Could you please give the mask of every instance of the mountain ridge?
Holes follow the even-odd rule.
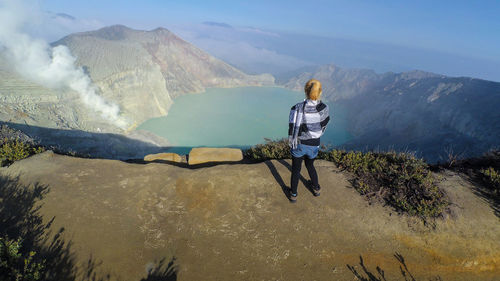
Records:
[[[415,151],[432,162],[448,156],[449,152],[462,156],[477,156],[498,145],[498,136],[500,136],[500,127],[495,120],[500,120],[500,113],[497,109],[500,104],[500,83],[486,80],[466,77],[451,77],[418,70],[399,73],[390,72],[378,74],[371,70],[361,69],[345,69],[332,65],[324,65],[281,82],[283,86],[292,89],[300,89],[308,79],[314,77],[322,82],[324,91],[324,99],[331,102],[337,102],[347,108],[350,132],[354,136],[353,140],[343,146],[348,149],[391,149]]]

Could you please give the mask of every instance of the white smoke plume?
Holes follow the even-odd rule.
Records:
[[[106,119],[124,130],[128,123],[119,115],[120,110],[117,105],[107,102],[97,94],[97,88],[93,85],[89,76],[85,74],[82,68],[74,66],[76,59],[72,56],[69,49],[65,46],[57,46],[52,48],[46,41],[34,38],[24,31],[43,16],[37,0],[0,0],[0,47],[19,74],[30,80],[50,88],[69,88],[79,93],[83,103],[98,112]]]

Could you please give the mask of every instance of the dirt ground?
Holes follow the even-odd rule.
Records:
[[[284,195],[283,188],[289,185],[290,161],[269,161],[257,164],[218,165],[206,168],[190,169],[167,164],[134,164],[111,160],[80,159],[45,152],[0,169],[0,175],[17,176],[23,184],[41,183],[51,188],[42,200],[41,211],[46,221],[55,217],[52,229],[65,228],[64,239],[71,242],[76,259],[82,267],[91,257],[96,263],[95,272],[110,275],[113,280],[139,280],[145,277],[147,270],[163,259],[168,262],[174,257],[178,280],[358,280],[370,274],[378,276],[377,267],[383,271],[387,280],[404,280],[400,268],[403,263],[417,280],[500,280],[500,221],[486,201],[473,193],[469,183],[454,173],[446,172],[439,175],[444,179],[440,184],[453,202],[451,214],[437,221],[434,228],[425,225],[418,219],[402,216],[379,203],[370,204],[352,188],[345,174],[328,161],[316,161],[322,192],[321,197],[314,197],[300,181],[298,202],[292,205]],[[308,179],[307,170],[302,168],[303,181]]]

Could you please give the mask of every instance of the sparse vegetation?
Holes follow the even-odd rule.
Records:
[[[448,168],[451,167],[461,160],[464,159],[463,155],[463,151],[462,153],[456,153],[451,146],[445,148],[446,160],[446,164],[444,164],[448,166]]]
[[[500,217],[500,150],[494,149],[479,157],[464,159],[456,162],[451,165],[444,165],[458,172],[465,176],[474,183],[476,194],[486,199],[494,210],[496,215]]]
[[[385,152],[382,153],[345,151],[339,150],[330,150],[320,154],[319,158],[334,162],[339,167],[349,171],[355,176],[352,182],[357,191],[361,194],[371,198],[378,198],[382,199],[389,205],[393,206],[398,211],[423,218],[434,217],[441,215],[448,205],[443,191],[438,188],[428,165],[423,159],[419,159],[412,155],[407,153]]]
[[[481,175],[482,173],[483,179],[492,190],[493,194],[496,196],[500,196],[500,172],[492,167],[490,167],[486,169],[481,169],[480,171]]]
[[[6,238],[0,238],[0,276],[2,276],[3,280],[28,281],[32,281],[41,280],[44,267],[44,260],[39,259],[36,252],[32,251],[21,251],[22,245],[22,241],[20,238],[16,240],[10,240]]]
[[[8,165],[14,162],[28,157],[35,154],[43,152],[45,149],[39,146],[34,146],[28,143],[26,143],[18,139],[12,140],[5,139],[1,142],[0,151],[0,166]]]
[[[29,137],[21,132],[8,127],[9,126],[3,125],[0,128],[0,167],[12,164],[14,162],[28,157],[34,154],[40,153],[44,151],[44,148],[36,144],[34,140]]]
[[[288,140],[284,139],[275,141],[266,138],[264,144],[258,144],[244,151],[244,157],[248,159],[259,160],[263,160],[261,161],[272,159],[287,159],[291,158],[290,149],[288,144]]]
[[[400,212],[425,219],[431,217],[438,217],[443,213],[449,204],[443,191],[438,188],[429,166],[424,160],[407,153],[385,152],[378,153],[368,152],[359,152],[332,149],[320,151],[318,158],[333,162],[339,167],[352,173],[353,177],[352,182],[355,189],[361,194],[370,199],[380,199]],[[291,158],[287,140],[270,141],[266,139],[266,143],[255,146],[244,152],[245,156],[251,159],[258,160]]]

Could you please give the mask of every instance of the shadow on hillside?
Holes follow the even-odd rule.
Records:
[[[385,275],[386,275],[385,271],[377,265],[375,271],[371,271],[367,268],[365,264],[362,256],[360,256],[360,261],[359,265],[361,268],[358,272],[357,266],[346,264],[347,268],[351,271],[357,280],[364,281],[388,281]],[[400,274],[401,274],[405,281],[417,281],[413,275],[409,270],[406,264],[404,257],[398,253],[395,253],[394,257],[399,263]],[[438,281],[443,280],[438,276],[433,278],[429,279],[429,281]]]
[[[443,165],[445,170],[447,168],[459,173],[462,179],[463,179],[471,184],[473,193],[488,203],[497,217],[500,217],[500,193],[495,193],[495,188],[491,183],[487,182],[480,171],[491,167],[500,172],[500,152],[496,152],[491,152],[481,157],[464,159],[452,164],[448,163]],[[443,166],[438,168],[443,169]]]
[[[496,195],[488,185],[488,183],[485,183],[483,179],[479,175],[475,174],[476,175],[468,176],[468,180],[471,184],[473,186],[472,190],[475,195],[483,199],[489,204],[493,211],[496,216],[500,218],[500,195]]]
[[[110,133],[100,133],[88,132],[80,130],[70,130],[49,128],[19,124],[8,122],[0,122],[0,125],[4,125],[22,132],[34,139],[41,145],[60,153],[65,154],[74,154],[85,157],[109,159],[118,159],[122,160],[129,159],[142,159],[145,155],[156,153],[165,152],[169,147],[157,145],[136,139],[130,138],[123,135]]]
[[[59,229],[56,233],[52,233],[50,229],[56,217],[44,222],[40,211],[41,205],[39,201],[49,192],[49,187],[38,184],[27,186],[20,183],[18,178],[10,178],[0,175],[0,239],[15,240],[21,239],[21,247],[19,251],[21,258],[32,256],[34,263],[44,263],[44,267],[40,271],[41,277],[37,280],[52,280],[65,281],[76,280],[89,281],[112,280],[109,274],[103,277],[97,275],[96,270],[100,265],[91,257],[84,268],[79,270],[76,264],[75,253],[71,250],[72,245],[71,241],[67,242],[62,239],[64,228]],[[147,277],[140,281],[169,280],[176,280],[177,269],[174,265],[174,258],[166,265],[164,259],[151,268]],[[13,262],[6,267],[0,266],[0,280],[18,280],[11,275],[16,269],[26,273],[22,263]],[[31,250],[36,254],[30,254]]]
[[[473,190],[475,194],[487,200],[493,210],[495,215],[500,218],[500,198],[498,197],[493,197],[490,192],[480,188],[474,188],[474,190]]]

